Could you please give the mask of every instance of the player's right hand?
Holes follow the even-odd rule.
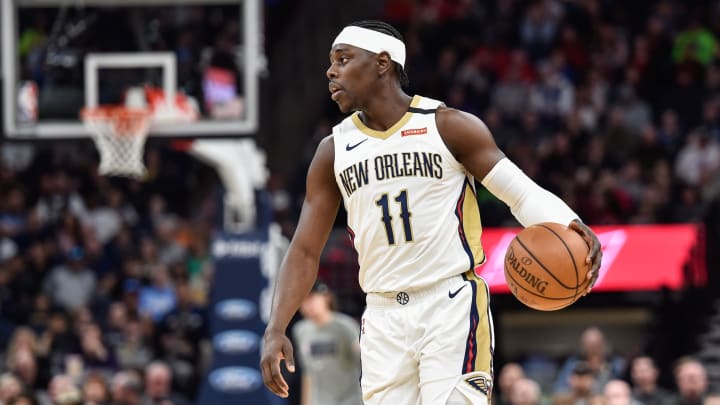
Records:
[[[285,334],[280,332],[271,332],[269,331],[265,333],[260,365],[264,382],[267,388],[272,392],[280,397],[287,398],[288,396],[289,387],[281,372],[280,365],[281,360],[285,359],[285,365],[288,371],[295,373],[295,368],[292,344]]]

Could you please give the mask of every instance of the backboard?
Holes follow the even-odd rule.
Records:
[[[200,111],[200,119],[191,123],[154,125],[149,136],[168,137],[204,137],[250,135],[256,131],[258,122],[258,76],[265,63],[261,40],[260,0],[1,0],[0,5],[0,33],[2,41],[2,115],[5,135],[10,139],[27,140],[89,137],[78,116],[83,107],[104,104],[121,104],[127,89],[148,85],[163,89],[168,99],[175,93],[183,93],[191,98]]]

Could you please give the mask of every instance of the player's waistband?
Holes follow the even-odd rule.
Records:
[[[433,296],[437,293],[447,294],[449,288],[458,285],[463,279],[463,275],[457,275],[439,281],[428,286],[418,289],[413,289],[402,291],[378,293],[368,293],[366,297],[366,303],[368,308],[373,307],[408,306],[422,302],[426,297]]]

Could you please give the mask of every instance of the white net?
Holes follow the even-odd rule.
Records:
[[[91,133],[100,155],[99,173],[103,175],[142,178],[147,172],[142,160],[145,142],[148,134],[150,113],[146,110],[123,107],[117,107],[110,107],[88,108],[82,111],[82,119],[87,129]]]

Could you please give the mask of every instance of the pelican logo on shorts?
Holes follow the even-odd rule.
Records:
[[[488,396],[492,389],[492,383],[486,376],[479,375],[464,379],[468,384],[485,395]]]
[[[401,304],[402,305],[406,305],[409,301],[409,295],[405,292],[399,292],[396,297],[397,302]]]

